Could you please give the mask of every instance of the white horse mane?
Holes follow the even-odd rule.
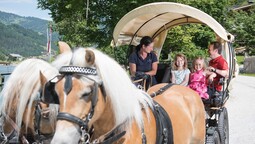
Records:
[[[132,120],[135,120],[138,124],[139,127],[141,127],[143,123],[142,114],[142,108],[145,108],[146,112],[148,111],[148,106],[152,107],[152,99],[144,92],[135,87],[127,73],[117,62],[108,56],[97,50],[89,47],[89,50],[93,51],[95,55],[95,66],[100,76],[99,78],[102,81],[106,91],[107,96],[109,96],[112,105],[113,113],[114,111],[116,125],[120,124],[127,120],[128,120],[127,126],[131,125]],[[84,66],[88,65],[85,61],[85,53],[86,53],[84,49],[80,48],[74,52],[73,60],[73,64],[77,66]],[[95,79],[98,81],[98,78]]]
[[[51,63],[51,65],[58,69],[59,69],[63,66],[68,66],[70,63],[70,61],[72,57],[72,51],[67,51],[69,52],[65,52],[63,53],[58,55],[56,59]]]
[[[22,121],[23,115],[25,111],[26,106],[28,106],[28,109],[31,110],[32,105],[33,101],[37,98],[38,92],[41,87],[40,76],[40,70],[46,78],[48,80],[49,80],[58,74],[58,70],[46,62],[42,60],[36,59],[28,59],[18,64],[20,65],[16,66],[14,70],[5,84],[3,89],[0,95],[1,97],[1,103],[0,112],[3,114],[7,115],[10,113],[14,99],[17,99],[16,119],[16,123],[19,128],[21,128]],[[27,121],[29,124],[28,120],[30,116],[31,111],[29,111],[28,112]]]

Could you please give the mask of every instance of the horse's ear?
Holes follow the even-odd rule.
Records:
[[[44,86],[47,81],[46,77],[43,75],[41,71],[40,72],[40,81],[42,86]]]
[[[71,51],[71,50],[70,46],[66,43],[62,41],[60,41],[58,42],[60,53],[61,55],[62,53]]]
[[[86,62],[90,65],[94,64],[95,60],[95,56],[93,51],[89,50],[86,50],[86,53],[85,58]]]

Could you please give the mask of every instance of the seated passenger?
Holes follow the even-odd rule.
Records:
[[[205,63],[203,58],[202,57],[198,57],[193,61],[192,66],[193,66],[192,73],[190,75],[189,83],[189,87],[195,91],[200,95],[200,97],[204,99],[208,99],[209,97],[208,93],[207,95],[207,91],[206,74],[209,72],[206,69]],[[214,77],[216,77],[216,74],[214,74]]]
[[[175,57],[172,68],[173,68],[171,72],[172,76],[171,78],[171,82],[177,84],[185,86],[189,85],[188,84],[190,71],[187,67],[187,60],[184,54],[177,54]]]
[[[156,75],[158,64],[158,62],[156,54],[152,52],[153,50],[154,43],[152,38],[148,36],[145,36],[140,40],[140,44],[136,46],[136,51],[131,54],[129,58],[129,63],[131,76],[134,77],[134,80],[140,79],[146,77],[146,78],[151,76],[152,78],[152,85],[158,84],[157,83],[156,79],[154,76]],[[147,79],[146,84],[146,89],[147,89],[150,83],[150,79]]]
[[[209,83],[213,83],[208,85],[210,86],[207,88],[215,90],[220,94],[222,93],[222,84],[220,83],[220,79],[223,78],[227,78],[228,76],[228,65],[226,61],[222,56],[221,54],[222,50],[222,46],[220,42],[213,42],[209,44],[208,51],[211,59],[209,62],[209,67],[206,69],[211,72],[208,75],[208,79]],[[210,95],[210,92],[207,93]],[[216,77],[214,76],[216,73]]]

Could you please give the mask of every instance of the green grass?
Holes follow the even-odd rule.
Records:
[[[241,73],[238,75],[246,76],[250,76],[255,77],[255,73]]]
[[[238,65],[243,64],[244,60],[244,56],[236,56],[237,60],[237,63],[240,64]]]

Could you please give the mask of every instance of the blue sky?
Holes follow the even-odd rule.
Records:
[[[50,16],[51,15],[47,14],[51,12],[47,10],[42,10],[37,8],[37,0],[0,0],[0,11],[8,12],[9,13],[13,13],[22,16],[30,16],[39,18],[49,20],[51,20]]]

